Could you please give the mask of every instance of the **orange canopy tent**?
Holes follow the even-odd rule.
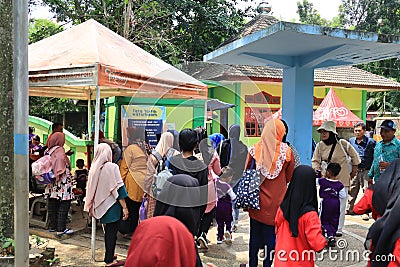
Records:
[[[335,121],[338,127],[353,127],[355,123],[363,121],[349,110],[335,93],[332,87],[318,108],[315,110],[313,118],[313,126],[317,126],[321,125],[324,121],[329,120]]]
[[[34,96],[43,96],[78,99],[95,99],[94,91],[99,87],[100,97],[121,96],[150,97],[186,98],[207,99],[207,86],[195,79],[145,51],[92,19],[35,43],[29,46],[29,95]]]
[[[332,87],[320,105],[314,113],[313,118],[313,126],[320,126],[324,121],[329,120],[335,121],[338,127],[353,127],[354,124],[362,121],[353,113],[349,110],[335,93]],[[272,115],[272,118],[282,119],[282,109],[280,109]]]
[[[92,19],[79,25],[75,26],[57,34],[30,45],[28,49],[29,83],[29,95],[87,100],[96,99],[95,112],[95,117],[99,119],[100,103],[100,98],[115,96],[125,96],[147,98],[207,99],[207,86],[199,81],[152,55]],[[95,258],[95,244],[96,220],[92,217],[92,258]],[[94,145],[98,144],[99,120],[95,120],[95,132]],[[88,131],[90,132],[91,104],[88,104]]]

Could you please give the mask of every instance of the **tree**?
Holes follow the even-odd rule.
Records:
[[[299,14],[300,20],[301,23],[317,25],[332,27],[342,27],[343,23],[343,19],[342,16],[337,16],[335,17],[330,21],[326,19],[322,18],[318,11],[315,9],[312,3],[308,2],[308,0],[303,0],[303,2],[297,2],[297,13]]]
[[[46,19],[35,19],[29,23],[28,28],[28,40],[29,44],[31,44],[58,33],[62,31],[63,31],[63,27],[58,25],[58,24]]]
[[[375,1],[363,0],[342,0],[342,7],[340,11],[341,15],[344,19],[345,25],[348,27],[352,27],[356,30],[372,32],[376,32],[382,34],[393,34],[398,35],[400,32],[400,2],[396,0],[379,0]],[[389,59],[361,65],[359,67],[370,72],[389,78],[391,78],[400,83],[400,63],[398,59]],[[397,109],[400,107],[400,93],[396,91],[397,92],[379,93],[368,93],[369,101],[371,103],[370,110],[383,111],[385,103],[386,108]],[[383,100],[385,95],[385,101]]]
[[[319,25],[327,26],[327,20],[322,18],[321,17],[318,11],[314,9],[314,7],[312,3],[308,2],[308,0],[303,0],[303,2],[297,2],[297,9],[298,7],[297,14],[298,12],[300,18],[300,22],[308,24]]]
[[[71,0],[42,0],[56,15],[59,20],[78,24],[92,18],[154,55],[172,64],[184,61],[202,60],[203,55],[213,50],[227,38],[236,33],[243,25],[245,12],[235,8],[236,0],[136,0],[114,0],[77,1]]]
[[[0,68],[2,75],[0,75],[0,105],[1,109],[0,124],[0,135],[3,141],[0,147],[0,201],[1,205],[0,214],[0,233],[7,237],[14,237],[14,178],[14,132],[13,123],[14,125],[13,112],[14,105],[13,96],[13,9],[13,1],[9,0],[0,1],[0,29],[2,33],[0,37]]]

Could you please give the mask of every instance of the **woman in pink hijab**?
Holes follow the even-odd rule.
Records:
[[[84,210],[89,212],[89,214],[97,219],[104,225],[105,233],[104,237],[105,241],[105,249],[106,249],[104,261],[107,267],[112,266],[120,266],[124,265],[124,261],[120,261],[114,260],[114,255],[117,237],[117,233],[119,229],[120,220],[127,220],[129,214],[125,200],[128,195],[120,174],[118,165],[112,162],[112,151],[109,145],[105,143],[101,143],[96,146],[93,161],[89,173],[88,182],[88,186]]]
[[[65,234],[72,234],[73,230],[66,228],[66,222],[71,203],[74,198],[74,195],[72,191],[72,176],[70,172],[70,162],[68,158],[65,154],[65,151],[63,147],[65,143],[65,135],[61,132],[54,132],[51,138],[48,142],[48,148],[46,152],[50,152],[51,160],[54,174],[56,178],[56,181],[46,186],[45,193],[48,199],[49,232],[58,232],[55,234],[59,237]]]

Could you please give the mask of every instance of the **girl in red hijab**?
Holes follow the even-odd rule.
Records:
[[[196,264],[196,257],[195,246],[193,236],[189,231],[185,225],[178,220],[170,216],[157,216],[143,221],[137,228],[132,238],[128,252],[125,266],[130,267],[138,266],[143,267],[163,267],[167,266],[180,267],[194,267]]]

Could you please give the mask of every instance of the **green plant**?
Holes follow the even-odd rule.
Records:
[[[14,239],[10,238],[7,238],[3,236],[0,236],[1,254],[3,256],[14,256],[15,248],[15,246]]]
[[[57,259],[59,258],[55,257],[52,259],[46,260],[49,262],[49,266],[51,266],[57,262],[59,260]]]
[[[37,247],[37,248],[41,248],[42,249],[46,248],[49,242],[49,241],[50,240],[44,239],[36,235],[31,235],[30,240],[30,244]]]

